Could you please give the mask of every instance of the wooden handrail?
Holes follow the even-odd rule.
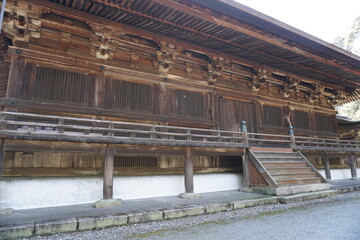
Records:
[[[91,139],[92,142],[96,142],[96,137],[101,142],[105,142],[104,138],[109,138],[105,141],[111,142],[111,139],[119,138],[120,139],[129,138],[136,145],[137,138],[141,144],[145,140],[163,141],[166,146],[166,140],[171,140],[172,143],[181,142],[182,145],[190,146],[194,143],[202,142],[202,146],[217,147],[234,147],[245,148],[262,145],[265,143],[278,143],[290,145],[291,136],[287,135],[256,133],[248,133],[246,130],[246,124],[244,120],[242,128],[236,131],[197,128],[192,128],[173,126],[103,120],[38,114],[13,112],[0,112],[0,131],[2,138],[31,139],[53,140],[60,139],[65,139],[71,142],[76,137],[76,141],[80,141],[79,138]],[[360,152],[360,142],[356,141],[328,138],[295,136],[295,142],[296,148],[299,149],[326,151],[331,148],[337,151],[345,151]]]

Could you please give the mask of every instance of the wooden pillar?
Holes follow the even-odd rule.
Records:
[[[326,180],[331,180],[331,173],[329,161],[329,157],[327,152],[325,152],[325,154],[323,156],[322,160],[325,172]]]
[[[357,179],[357,170],[356,163],[354,155],[350,155],[349,158],[349,162],[351,173],[352,180],[353,179]]]
[[[4,139],[0,139],[0,177],[2,174],[2,167],[4,155]]]
[[[184,164],[185,178],[185,193],[194,193],[193,173],[193,161],[192,148],[187,146],[186,151]]]
[[[244,187],[249,187],[250,185],[250,178],[248,165],[247,150],[245,150],[245,152],[243,156],[242,157],[242,161],[243,175],[244,183]]]
[[[247,131],[246,121],[244,120],[242,120],[241,123],[241,128],[240,130],[242,134],[243,140],[243,142],[246,148],[247,147],[249,146]]]
[[[114,148],[113,144],[108,144],[105,151],[104,167],[103,186],[103,199],[112,199],[113,197],[113,180],[114,160]]]

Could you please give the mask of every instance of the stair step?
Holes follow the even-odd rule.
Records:
[[[274,182],[285,181],[290,181],[301,180],[301,181],[305,179],[316,178],[317,176],[313,174],[309,174],[311,175],[288,175],[272,176],[272,178],[276,181]]]
[[[265,151],[253,151],[254,154],[259,155],[276,155],[274,154],[280,155],[291,156],[296,155],[300,155],[296,152],[289,152],[273,151],[269,152]]]
[[[313,178],[292,179],[282,180],[276,181],[276,182],[278,186],[288,186],[299,185],[310,184],[314,184],[321,183],[321,178],[319,177],[315,177]]]
[[[304,161],[262,161],[264,162],[260,162],[268,169],[271,169],[275,167],[287,168],[290,167],[308,167],[307,163]]]
[[[291,161],[302,161],[304,160],[300,157],[295,157],[279,156],[270,157],[268,156],[257,156],[258,160],[261,161],[288,161],[286,160]]]
[[[316,177],[317,175],[317,173],[315,172],[310,171],[306,172],[295,172],[297,173],[285,172],[287,173],[281,172],[271,173],[271,176],[274,177],[287,176],[291,177],[292,176],[301,177],[305,177],[307,176],[312,177]]]
[[[272,148],[270,147],[262,148],[253,147],[250,149],[254,152],[285,152],[283,153],[288,152],[295,152],[290,148]]]
[[[312,172],[312,169],[309,167],[290,167],[286,168],[282,167],[277,167],[275,168],[266,168],[269,173],[269,174],[273,175],[274,174],[282,174],[280,173],[287,174],[293,174],[305,172]]]

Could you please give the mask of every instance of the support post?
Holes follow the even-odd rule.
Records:
[[[327,152],[325,152],[322,158],[323,165],[324,167],[326,180],[331,180],[331,171],[329,161],[329,157]]]
[[[179,197],[182,198],[199,198],[200,196],[199,194],[195,194],[194,191],[193,171],[193,159],[192,148],[190,147],[186,147],[186,152],[184,162],[184,177],[185,189],[185,193],[180,194]]]
[[[103,186],[103,199],[111,199],[113,196],[113,180],[114,160],[114,147],[112,144],[108,144],[106,148],[104,162],[104,167]]]
[[[2,169],[4,154],[4,139],[0,139],[0,178],[2,174]]]
[[[244,155],[242,157],[242,161],[243,175],[244,183],[244,187],[249,187],[250,185],[250,178],[249,171],[248,166],[249,168],[248,164],[247,151],[246,149],[244,152]]]
[[[241,130],[243,138],[244,145],[247,147],[249,146],[248,141],[248,137],[247,130],[246,121],[244,120],[242,121],[241,122]]]
[[[349,162],[351,173],[352,180],[353,179],[357,179],[357,170],[355,158],[353,154],[349,156]]]
[[[113,182],[114,160],[115,152],[114,145],[112,144],[107,144],[105,152],[104,162],[103,189],[103,199],[99,201],[97,201],[94,205],[95,208],[107,207],[110,206],[119,205],[123,202],[119,199],[113,199]]]
[[[296,142],[294,134],[293,126],[289,126],[290,143],[290,147],[295,150],[296,150]]]

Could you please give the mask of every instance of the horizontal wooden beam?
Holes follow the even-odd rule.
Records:
[[[10,168],[6,169],[3,169],[3,173],[2,177],[8,179],[11,177],[49,177],[47,176],[56,177],[67,177],[71,176],[75,177],[92,176],[102,176],[103,172],[103,169],[95,169],[73,168],[69,169],[69,168]],[[162,175],[183,174],[184,170],[183,168],[166,168],[168,169],[161,168],[149,167],[145,168],[129,167],[114,167],[114,176],[141,176]],[[217,173],[236,173],[241,171],[241,168],[232,167],[230,168],[214,168],[194,168],[194,174]]]

